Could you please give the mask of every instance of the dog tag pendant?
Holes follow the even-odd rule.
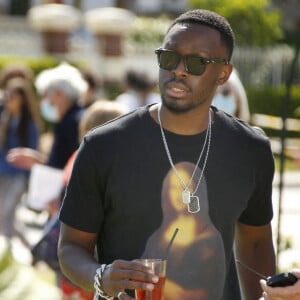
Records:
[[[191,198],[190,191],[188,189],[184,189],[186,190],[183,190],[182,195],[182,199],[184,204],[189,204],[190,202],[190,196]]]
[[[199,197],[197,196],[191,195],[190,198],[190,203],[188,205],[188,212],[192,213],[196,213],[200,211],[200,206]]]

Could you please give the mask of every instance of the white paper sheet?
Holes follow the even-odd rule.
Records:
[[[40,164],[36,164],[32,167],[29,182],[27,199],[27,203],[30,208],[38,210],[42,210],[45,209],[47,203],[59,197],[63,184],[63,170],[54,168],[44,165]]]

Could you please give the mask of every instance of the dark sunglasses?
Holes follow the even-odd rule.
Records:
[[[192,75],[200,76],[204,73],[207,64],[213,64],[220,63],[229,64],[228,60],[221,58],[216,58],[206,59],[202,57],[190,55],[182,56],[175,52],[176,51],[161,48],[157,48],[155,52],[157,56],[159,67],[163,69],[171,71],[176,69],[180,61],[183,60],[184,62],[186,72]]]

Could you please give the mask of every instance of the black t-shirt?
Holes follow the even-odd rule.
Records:
[[[175,229],[179,230],[168,256],[167,279],[165,291],[165,299],[179,300],[218,299],[230,300],[240,299],[238,283],[233,256],[234,225],[237,221],[254,226],[264,225],[270,222],[273,214],[271,197],[274,168],[273,156],[267,138],[248,125],[214,108],[211,143],[206,167],[197,191],[194,190],[202,170],[205,151],[194,176],[190,188],[200,201],[200,212],[192,214],[187,211],[187,206],[182,201],[182,187],[168,160],[162,139],[159,126],[151,117],[146,106],[91,131],[85,138],[79,149],[60,215],[60,220],[68,225],[87,232],[98,233],[97,250],[100,262],[109,263],[116,259],[134,259],[140,257],[153,257],[158,258],[162,256]],[[184,136],[165,131],[167,141],[173,161],[180,175],[187,183],[192,175],[206,136],[206,132],[190,136]]]

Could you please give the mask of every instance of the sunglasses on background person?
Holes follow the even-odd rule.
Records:
[[[185,69],[187,73],[192,75],[199,76],[203,74],[206,68],[206,65],[220,63],[229,64],[229,60],[221,58],[216,58],[206,59],[200,56],[190,55],[182,56],[175,52],[176,51],[161,48],[157,48],[155,52],[157,56],[159,67],[165,70],[171,71],[176,69],[181,60],[184,60]]]

